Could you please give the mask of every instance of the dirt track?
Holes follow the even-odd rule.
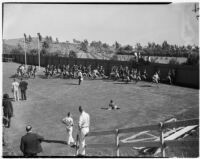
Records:
[[[7,140],[15,155],[21,155],[19,148],[20,140],[21,136],[25,134],[25,126],[30,123],[33,127],[33,131],[37,132],[42,135],[47,139],[52,139],[65,140],[65,129],[60,121],[70,110],[76,123],[78,120],[78,106],[80,105],[84,106],[85,110],[91,114],[91,130],[99,131],[109,129],[122,128],[157,123],[166,119],[174,116],[180,119],[198,118],[198,90],[174,86],[165,85],[161,84],[158,88],[149,83],[141,82],[136,85],[132,83],[127,85],[119,82],[95,80],[96,81],[84,81],[81,87],[77,85],[78,80],[47,79],[43,79],[38,77],[35,79],[28,79],[28,100],[26,101],[14,102],[14,119],[13,117],[11,128],[7,130]],[[42,145],[44,150],[45,151],[39,155],[52,156],[69,156],[74,155],[74,150],[66,146],[59,144],[53,144],[43,143]],[[10,78],[15,72],[18,64],[12,63],[3,63],[3,93],[8,92],[12,97],[11,88],[12,78]],[[112,155],[113,153],[112,149],[88,149],[87,151],[88,155]],[[104,137],[90,138],[86,141],[89,143],[96,143],[101,142],[105,143],[109,142],[113,142],[113,137],[105,136]],[[111,98],[122,108],[116,111],[107,111],[101,108],[107,107],[107,106]],[[121,155],[125,156],[134,154],[129,150],[123,150]],[[74,138],[78,128],[75,125],[74,132]]]

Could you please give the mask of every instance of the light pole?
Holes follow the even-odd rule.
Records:
[[[24,34],[24,46],[25,58],[25,69],[27,67],[27,63],[26,52],[26,34]]]
[[[38,61],[39,71],[40,69],[40,34],[38,32]]]

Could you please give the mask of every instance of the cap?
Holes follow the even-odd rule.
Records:
[[[29,132],[32,128],[32,126],[28,125],[26,127],[26,131]]]

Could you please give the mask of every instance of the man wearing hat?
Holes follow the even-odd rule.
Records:
[[[44,138],[35,133],[32,132],[32,128],[29,124],[27,127],[26,125],[26,132],[28,133],[21,138],[20,150],[23,152],[25,158],[26,157],[32,157],[37,156],[38,153],[42,152],[42,150],[41,143]]]
[[[27,99],[26,95],[26,91],[27,89],[28,83],[21,78],[21,80],[19,86],[19,87],[21,91],[21,98],[22,100],[26,100]]]
[[[5,127],[9,128],[10,126],[11,121],[11,117],[13,117],[13,106],[11,100],[9,99],[9,95],[8,94],[4,94],[3,97],[3,104],[2,102],[3,108],[3,115],[5,118],[6,120],[7,118],[6,122],[4,122]]]

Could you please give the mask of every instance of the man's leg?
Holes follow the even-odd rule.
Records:
[[[19,91],[17,90],[16,92],[17,96],[17,100],[19,101]]]
[[[24,100],[27,100],[26,95],[26,90],[24,90]]]
[[[8,124],[7,128],[10,128],[11,122],[11,117],[8,117]]]
[[[23,90],[21,90],[21,100],[23,100]]]
[[[16,95],[16,91],[14,89],[13,94],[15,102],[17,100]]]
[[[69,130],[69,144],[72,143],[74,144],[74,140],[72,134],[73,130],[72,126]]]

